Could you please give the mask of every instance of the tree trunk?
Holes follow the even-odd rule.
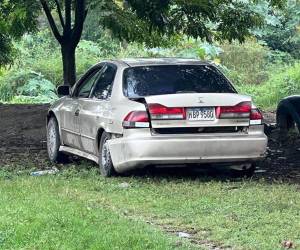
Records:
[[[64,81],[64,85],[67,85],[72,86],[75,84],[76,80],[76,65],[75,50],[77,49],[72,47],[74,46],[62,45],[61,50],[62,54]]]

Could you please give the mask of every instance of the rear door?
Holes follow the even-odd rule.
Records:
[[[114,80],[117,68],[114,64],[110,63],[106,63],[98,75],[95,82],[89,98],[80,99],[80,120],[79,118],[80,126],[81,142],[83,150],[88,153],[97,154],[98,150],[95,146],[96,145],[95,141],[97,136],[98,128],[100,127],[105,128],[113,122],[112,117],[112,109],[110,101],[111,93]]]

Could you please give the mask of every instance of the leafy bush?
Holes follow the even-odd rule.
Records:
[[[175,57],[190,58],[194,58],[204,60],[212,60],[210,61],[217,60],[218,62],[218,58],[222,50],[219,46],[210,44],[193,39],[183,38],[181,42],[179,42],[174,46],[170,48],[156,48],[148,50],[153,55],[151,56],[160,57]]]
[[[51,99],[50,99],[46,96],[41,95],[37,96],[29,96],[17,95],[16,97],[15,95],[9,103],[14,104],[36,104],[51,103],[55,100]]]
[[[234,43],[225,43],[221,45],[216,44],[212,45],[191,38],[183,37],[176,42],[174,46],[166,48],[159,48],[149,49],[144,44],[122,42],[112,38],[107,31],[101,29],[100,33],[85,35],[86,40],[93,35],[93,41],[81,40],[76,52],[77,76],[81,75],[91,66],[103,59],[137,57],[174,57],[195,58],[213,61],[220,65],[224,72],[242,92],[253,96],[257,104],[264,108],[275,107],[279,99],[287,95],[294,94],[299,91],[299,76],[297,70],[300,70],[299,63],[291,65],[295,61],[290,54],[279,51],[274,51],[254,40],[248,40],[244,44]],[[15,44],[18,54],[17,58],[11,69],[0,69],[0,100],[5,102],[30,103],[37,103],[51,102],[56,99],[55,87],[63,82],[63,76],[60,48],[50,32],[45,30],[34,34],[25,35],[22,40]]]
[[[229,69],[229,77],[237,84],[260,84],[268,79],[268,71],[267,73],[268,65],[268,56],[270,52],[266,47],[260,45],[254,41],[248,41],[244,44],[234,43],[230,44],[226,43],[222,45],[223,53],[220,54],[221,62],[225,67]]]
[[[17,69],[21,68],[26,70],[31,71],[37,72],[43,75],[44,77],[57,85],[62,82],[62,68],[61,55],[58,43],[54,39],[52,34],[48,30],[44,30],[34,34],[28,34],[24,36],[22,40],[14,44],[18,51],[18,55],[14,65],[12,69]]]
[[[17,89],[17,92],[18,96],[35,97],[41,98],[41,100],[43,100],[47,102],[49,101],[50,102],[57,99],[57,95],[55,94],[56,90],[56,86],[49,81],[50,80],[44,79],[42,75],[36,75],[36,77],[29,79],[29,80],[25,85],[21,86]]]
[[[290,95],[299,94],[300,92],[300,63],[298,62],[292,66],[286,67],[276,72],[275,71],[271,74],[270,78],[266,83],[259,85],[251,85],[247,84],[239,85],[238,88],[240,92],[251,95],[254,99],[255,103],[259,106],[265,109],[275,109],[279,101],[283,98]]]
[[[84,40],[80,42],[76,51],[76,56],[77,74],[78,76],[82,74],[90,67],[96,63],[100,61],[104,53],[101,48],[95,43],[90,41],[86,41]]]
[[[31,72],[27,70],[12,70],[5,72],[1,78],[0,79],[0,100],[5,101],[9,101],[17,94],[17,90],[19,87],[24,85],[30,78]]]
[[[18,52],[18,55],[13,68],[16,69],[22,68],[40,73],[47,79],[52,82],[57,86],[63,82],[63,70],[60,47],[53,37],[53,36],[47,29],[34,34],[26,34],[20,42],[15,43],[15,46]],[[91,66],[105,58],[110,58],[121,57],[127,55],[136,55],[141,54],[144,49],[141,49],[142,45],[135,45],[137,44],[130,45],[125,49],[121,46],[119,41],[112,39],[106,31],[96,42],[84,40],[81,41],[78,46],[76,52],[76,57],[77,75],[80,76]]]
[[[56,86],[62,84],[63,80],[63,68],[62,64],[60,46],[52,37],[54,36],[48,32],[50,31],[41,31],[35,34],[28,34],[18,43],[16,43],[16,47],[19,51],[17,59],[13,68],[22,68],[42,74],[47,79],[55,84]],[[101,58],[107,53],[94,42],[82,40],[77,49],[76,57],[77,71],[78,75],[80,75],[88,69],[92,65],[101,60]]]
[[[34,72],[24,71],[14,71],[2,78],[0,84],[0,100],[7,102],[20,103],[47,103],[52,102],[58,98],[55,92],[56,86],[52,83],[46,79],[40,74]]]

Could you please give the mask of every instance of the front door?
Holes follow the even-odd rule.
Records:
[[[77,98],[67,97],[61,110],[62,119],[61,122],[61,129],[62,137],[64,144],[65,145],[78,148],[80,144],[79,135],[80,137],[80,132],[79,125],[78,116],[76,115],[78,111],[79,103]]]
[[[64,107],[62,110],[63,121],[62,124],[62,136],[64,144],[71,147],[75,148],[80,149],[82,148],[81,144],[80,133],[80,126],[79,122],[81,109],[80,100],[84,99],[89,98],[89,96],[95,80],[100,69],[95,69],[90,71],[81,78],[75,88],[72,97],[66,97],[68,98],[65,103]]]

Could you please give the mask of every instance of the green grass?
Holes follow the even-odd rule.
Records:
[[[226,181],[219,178],[207,178],[199,176],[158,175],[151,176],[143,175],[139,176],[104,179],[97,174],[95,169],[88,170],[83,166],[63,170],[58,175],[34,177],[28,176],[27,172],[19,174],[0,170],[0,248],[7,249],[172,249],[176,248],[187,249],[206,246],[192,245],[186,240],[179,239],[176,235],[165,232],[167,228],[172,231],[194,231],[194,238],[200,241],[217,243],[217,245],[230,246],[236,249],[281,249],[281,241],[286,240],[292,240],[296,245],[300,245],[300,197],[299,186],[280,183],[271,184],[263,180],[256,181],[244,180]],[[118,186],[123,182],[127,182],[130,186],[125,189]]]
[[[1,188],[1,194],[0,201],[1,205],[0,214],[0,248],[3,249],[173,249],[176,243],[174,239],[156,228],[151,227],[142,221],[126,218],[117,212],[112,210],[102,202],[104,197],[93,198],[88,190],[81,190],[78,181],[85,187],[87,180],[67,180],[62,177],[44,177],[40,178],[28,177],[19,177],[12,180],[3,180],[0,182]],[[79,189],[75,186],[79,185]]]

